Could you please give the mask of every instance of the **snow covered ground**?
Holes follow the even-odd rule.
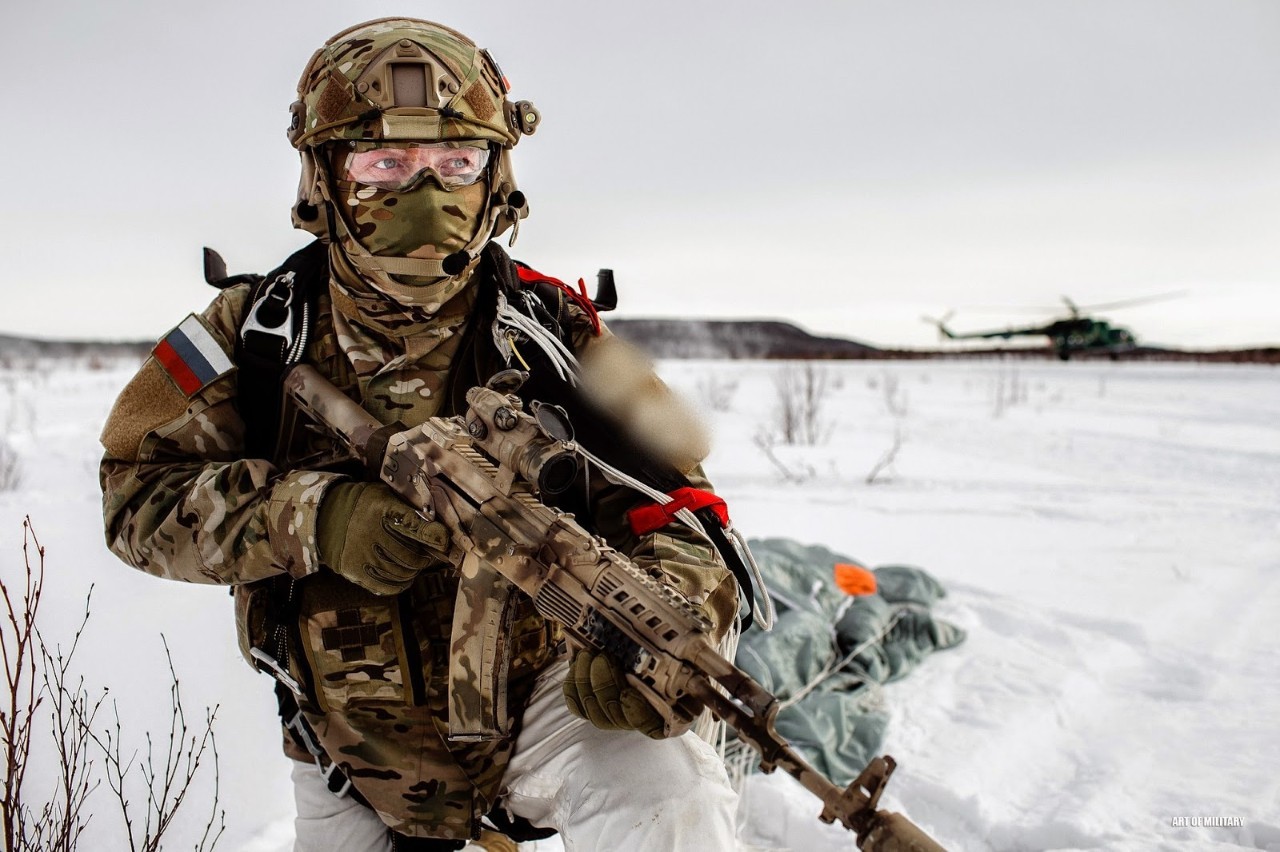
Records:
[[[668,362],[662,375],[707,409],[717,444],[706,466],[741,529],[753,536],[788,536],[846,552],[870,564],[905,563],[928,567],[952,592],[936,611],[968,630],[968,641],[884,690],[893,717],[885,749],[901,764],[885,798],[953,850],[1280,848],[1280,470],[1280,373],[1272,368],[1150,364],[929,362],[827,363],[814,367],[827,389],[817,420],[824,440],[812,447],[769,446],[776,377],[798,365],[739,362]],[[220,849],[274,852],[289,848],[291,795],[268,683],[240,662],[226,590],[160,582],[116,563],[102,544],[96,472],[99,424],[135,365],[42,365],[0,369],[0,422],[21,478],[15,489],[0,492],[0,570],[8,583],[21,571],[21,519],[29,513],[47,551],[46,634],[67,639],[93,583],[93,613],[78,661],[88,683],[111,687],[127,735],[168,726],[169,700],[161,633],[172,648],[188,709],[219,704],[220,796],[229,824]],[[769,778],[752,806],[762,810],[795,800],[790,841],[807,852],[839,846],[809,830],[812,805],[783,779]],[[85,849],[124,849],[121,825],[108,791],[101,789]],[[204,823],[197,796],[170,848],[183,848]],[[870,485],[865,479],[895,442],[901,446]],[[1204,817],[1240,822],[1239,828],[1196,825]]]

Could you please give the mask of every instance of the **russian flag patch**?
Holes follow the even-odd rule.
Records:
[[[230,371],[233,365],[231,360],[196,316],[192,313],[153,348],[153,355],[182,392],[189,397],[219,377]]]

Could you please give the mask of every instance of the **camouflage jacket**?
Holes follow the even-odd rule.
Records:
[[[294,611],[277,627],[287,634],[289,671],[307,690],[304,713],[327,751],[389,827],[407,835],[461,839],[477,835],[479,818],[493,807],[515,736],[478,742],[455,742],[448,738],[449,650],[458,577],[449,566],[423,573],[409,590],[395,597],[376,597],[321,567],[316,526],[319,505],[331,484],[360,474],[333,462],[338,453],[327,437],[294,421],[277,459],[244,458],[245,426],[238,409],[234,341],[247,307],[249,284],[224,290],[206,310],[180,325],[216,348],[203,375],[175,377],[166,347],[177,330],[159,344],[118,398],[102,433],[105,455],[100,468],[107,544],[124,562],[151,574],[180,581],[233,585],[241,653],[270,645],[268,610],[279,609],[282,588]],[[412,339],[380,339],[379,364],[366,368],[352,352],[353,323],[342,316],[326,294],[320,295],[315,325],[304,359],[382,421],[415,425],[430,415],[455,413],[443,387],[490,334],[463,335],[456,328],[431,346]],[[707,609],[723,629],[738,606],[736,584],[705,539],[672,526],[637,540],[626,527],[625,512],[644,498],[593,477],[586,506],[589,524],[611,543]],[[515,726],[536,674],[552,662],[560,651],[558,629],[538,616],[529,600],[520,595],[508,622],[508,700]],[[581,357],[606,343],[611,335],[581,310],[569,304],[572,346]],[[470,315],[476,295],[468,292],[464,314]],[[698,468],[689,478],[705,487]]]

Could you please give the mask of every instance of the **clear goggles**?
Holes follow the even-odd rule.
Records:
[[[419,185],[429,176],[433,177],[442,189],[451,190],[474,184],[484,177],[491,152],[485,143],[444,142],[434,143],[397,143],[356,141],[339,149],[335,158],[339,179],[378,189],[400,192],[407,191]]]

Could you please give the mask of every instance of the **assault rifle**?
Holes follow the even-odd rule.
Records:
[[[428,518],[441,517],[466,555],[462,575],[484,564],[529,596],[542,616],[560,623],[571,643],[613,655],[628,673],[628,680],[663,714],[670,732],[687,726],[704,705],[760,754],[762,771],[785,770],[823,802],[820,818],[828,824],[838,820],[855,835],[863,852],[940,852],[943,848],[903,815],[877,810],[878,800],[896,764],[890,756],[876,757],[847,789],[838,787],[806,762],[773,728],[780,701],[717,651],[710,622],[695,606],[577,523],[572,515],[542,503],[538,495],[561,493],[576,479],[579,458],[566,415],[557,407],[533,403],[529,414],[517,396],[502,392],[505,373],[466,394],[469,409],[465,417],[431,418],[416,428],[385,427],[312,368],[301,364],[288,373],[284,386],[300,407],[336,436],[376,475]]]

